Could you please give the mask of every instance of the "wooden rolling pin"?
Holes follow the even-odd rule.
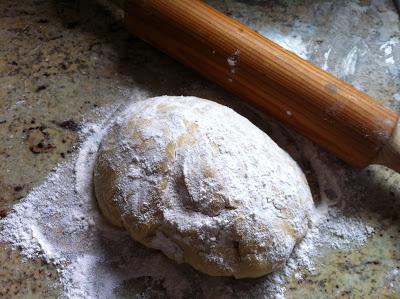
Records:
[[[374,163],[384,165],[400,172],[400,129],[396,129],[399,115],[381,105],[369,96],[281,47],[237,21],[230,18],[198,0],[114,0],[125,12],[125,22],[128,29],[134,34],[233,93],[290,126],[324,148],[355,167],[362,168]]]

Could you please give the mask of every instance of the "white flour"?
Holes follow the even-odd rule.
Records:
[[[339,202],[330,200],[327,194],[321,193],[322,200],[313,219],[313,227],[304,240],[298,245],[284,268],[271,275],[256,279],[237,280],[229,278],[217,278],[204,275],[185,265],[177,265],[157,251],[148,249],[132,241],[126,232],[114,228],[107,224],[100,213],[92,194],[92,168],[98,144],[105,131],[106,125],[116,112],[119,107],[99,111],[99,122],[83,124],[81,143],[72,160],[57,167],[42,185],[37,187],[20,203],[14,206],[14,210],[5,218],[0,221],[0,241],[7,242],[14,248],[19,248],[27,258],[40,257],[56,265],[63,287],[63,296],[67,298],[111,298],[125,289],[141,298],[169,296],[174,298],[191,297],[213,298],[218,296],[224,298],[284,297],[286,283],[293,275],[295,279],[301,280],[303,271],[313,271],[313,257],[326,248],[334,248],[349,249],[364,243],[373,229],[360,219],[346,216],[342,213],[343,206]],[[319,179],[320,190],[334,189],[337,198],[341,198],[338,181],[343,175],[330,170],[318,157],[316,149],[308,143],[302,147]]]

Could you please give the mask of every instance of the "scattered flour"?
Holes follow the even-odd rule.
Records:
[[[269,30],[260,30],[260,33],[266,37],[270,39],[281,46],[282,47],[293,52],[304,59],[308,59],[309,57],[309,53],[307,49],[307,45],[303,40],[302,36],[296,33],[290,34],[292,35],[284,34],[279,33],[281,32],[276,31],[272,31],[268,29]]]
[[[395,64],[395,62],[393,56],[390,57],[385,59],[385,62],[388,64]]]
[[[325,53],[324,54],[324,63],[322,67],[323,70],[327,71],[328,69],[328,63],[329,59],[332,49],[333,48],[329,48],[329,50]]]
[[[393,50],[393,48],[392,47],[396,45],[400,42],[400,39],[396,37],[392,37],[390,40],[384,43],[380,46],[380,50],[381,50],[386,54],[384,55],[388,55],[392,54]]]
[[[92,170],[97,148],[110,120],[127,106],[126,102],[98,111],[98,119],[103,120],[96,123],[83,123],[81,133],[81,141],[72,160],[55,168],[43,184],[33,189],[21,203],[15,205],[13,211],[5,218],[0,221],[0,241],[9,243],[14,248],[19,249],[26,258],[42,258],[56,266],[59,272],[62,285],[64,298],[110,298],[122,290],[128,285],[129,291],[145,297],[147,293],[176,298],[189,297],[203,297],[210,298],[221,296],[248,298],[261,297],[284,298],[286,282],[292,277],[300,281],[304,272],[314,270],[314,258],[325,248],[334,248],[349,249],[364,243],[373,229],[360,219],[346,216],[342,212],[342,205],[330,200],[327,195],[321,192],[322,199],[313,218],[313,226],[305,238],[297,246],[283,269],[272,274],[258,279],[237,280],[229,278],[210,277],[200,273],[185,265],[178,265],[157,251],[148,249],[133,241],[126,232],[110,226],[103,218],[99,211],[92,193]],[[304,149],[320,181],[321,190],[333,189],[337,194],[341,194],[336,180],[342,175],[333,173],[316,156],[317,148],[305,145]]]
[[[343,61],[341,67],[343,77],[344,76],[354,75],[354,74],[356,70],[356,66],[358,59],[358,50],[357,46],[354,46],[348,53]]]

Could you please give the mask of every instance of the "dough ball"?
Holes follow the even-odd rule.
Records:
[[[225,106],[206,100],[190,97],[170,97],[164,96],[146,100],[132,105],[113,123],[101,143],[94,171],[94,181],[95,193],[102,213],[113,224],[128,230],[133,239],[149,247],[161,250],[165,255],[179,263],[188,263],[196,269],[213,276],[258,277],[280,268],[288,258],[297,242],[302,239],[308,228],[313,202],[305,177],[295,161],[264,133],[245,118]]]

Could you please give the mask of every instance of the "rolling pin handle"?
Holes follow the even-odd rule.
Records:
[[[400,122],[398,121],[390,140],[387,144],[383,146],[383,147],[378,154],[371,164],[377,164],[385,166],[394,170],[400,173]]]

